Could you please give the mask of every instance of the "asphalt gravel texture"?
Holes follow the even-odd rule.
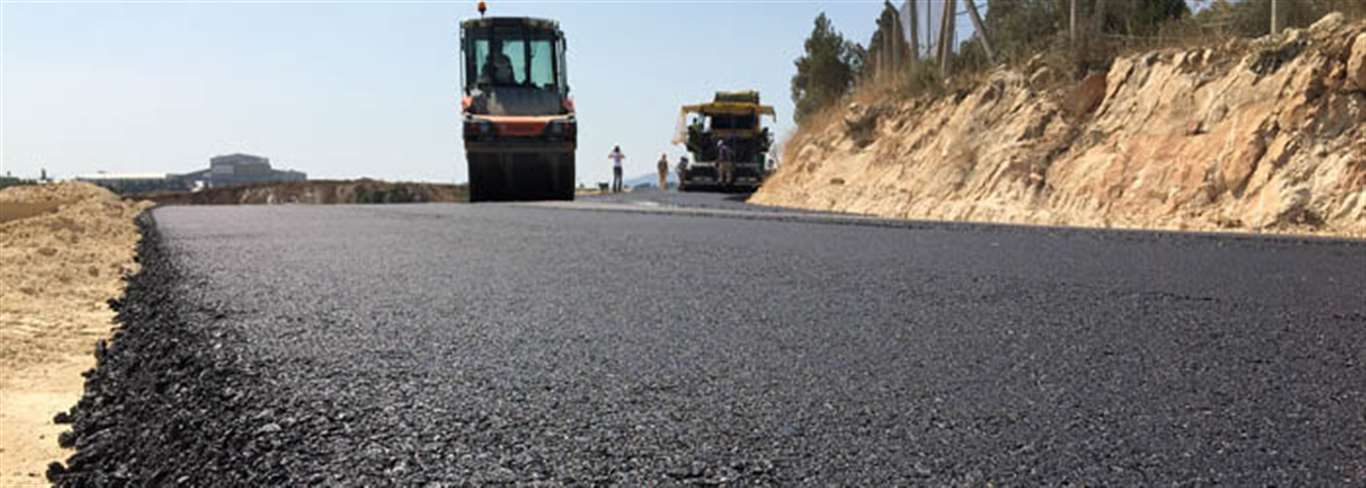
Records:
[[[117,307],[122,329],[99,353],[82,402],[56,420],[75,423],[62,440],[77,452],[48,471],[58,486],[177,485],[209,486],[708,485],[1097,485],[1362,486],[1366,478],[1366,244],[1359,241],[943,224],[834,222],[487,204],[485,205],[161,207],[149,213],[139,256],[143,266]]]

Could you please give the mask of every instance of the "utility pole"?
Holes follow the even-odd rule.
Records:
[[[896,68],[896,74],[900,74],[904,60],[902,60],[902,49],[906,48],[906,37],[902,32],[902,12],[897,12],[896,7],[892,7],[892,25],[887,27],[892,27],[892,63]]]
[[[885,76],[889,77],[893,75],[895,70],[895,53],[892,49],[892,45],[891,41],[892,33],[889,28],[884,34],[882,42],[883,46],[882,47],[884,62],[886,63],[884,67]]]
[[[883,45],[884,57],[887,63],[886,70],[889,77],[894,75],[896,60],[896,55],[892,41],[894,34],[892,27],[889,23],[882,26],[886,29],[882,41]]]
[[[1077,39],[1076,26],[1077,4],[1077,0],[1070,0],[1069,27],[1069,34],[1070,40],[1074,45]]]
[[[902,62],[900,52],[905,44],[902,33],[900,12],[888,1],[887,8],[892,14],[888,27],[888,43],[891,50],[891,59],[894,71],[892,76],[897,77],[901,72],[901,66]]]
[[[1106,0],[1096,0],[1095,5],[1095,9],[1093,13],[1093,29],[1094,33],[1099,34],[1103,33],[1104,30],[1106,6]]]
[[[965,0],[970,18],[972,22],[986,54],[987,58],[989,64],[995,64],[993,52],[989,42],[987,32],[981,19],[977,8],[975,4],[977,0]]]
[[[952,52],[954,15],[956,9],[955,0],[945,0],[943,8],[943,11],[940,35],[939,60],[942,75],[947,78],[950,56]]]
[[[1270,0],[1270,34],[1274,35],[1278,34],[1280,29],[1278,13],[1278,0]]]
[[[912,61],[919,58],[918,33],[918,0],[908,0],[909,12],[909,49]]]
[[[929,42],[929,46],[925,46],[925,57],[930,57],[934,62],[938,62],[938,41],[934,36],[934,7],[927,2],[925,5],[925,42]],[[945,34],[941,34],[937,37],[943,38]]]
[[[945,0],[941,6],[941,12],[940,25],[937,34],[935,56],[936,63],[941,65],[941,73],[942,71],[942,66],[945,62],[944,44],[945,30],[948,22],[947,17],[948,6],[946,5],[949,0]]]

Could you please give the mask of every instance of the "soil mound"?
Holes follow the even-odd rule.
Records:
[[[133,251],[139,237],[133,218],[150,204],[124,201],[104,189],[84,183],[62,183],[4,188],[0,193],[0,283],[0,486],[40,486],[45,465],[64,455],[55,440],[62,427],[52,423],[53,414],[75,402],[83,391],[81,373],[93,365],[90,353],[99,339],[108,336],[114,314],[105,302],[122,294],[124,275],[135,270]]]
[[[76,182],[62,182],[53,184],[26,185],[7,187],[0,191],[0,203],[32,203],[55,202],[70,202],[88,199],[99,199],[106,200],[118,198],[107,190],[91,184]]]
[[[95,339],[107,334],[112,315],[105,302],[121,294],[124,275],[135,270],[133,252],[139,235],[133,219],[150,203],[124,201],[108,191],[90,184],[72,182],[7,188],[0,192],[0,206],[43,205],[52,207],[41,213],[0,223],[0,328],[0,367],[11,368],[41,360],[52,354],[66,354],[91,347]]]

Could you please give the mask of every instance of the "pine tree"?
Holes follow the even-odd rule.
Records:
[[[805,41],[803,55],[795,61],[797,72],[791,80],[791,95],[796,107],[794,117],[799,124],[805,116],[839,100],[849,89],[862,67],[866,53],[862,47],[848,41],[835,29],[828,18],[823,12],[815,19],[812,33]]]

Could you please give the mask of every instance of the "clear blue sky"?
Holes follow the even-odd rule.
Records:
[[[466,181],[460,136],[457,20],[475,15],[474,1],[447,3],[178,3],[62,4],[6,3],[0,6],[0,68],[1,169],[26,177],[36,176],[40,166],[59,179],[88,172],[186,172],[206,167],[209,156],[236,151],[269,156],[276,166],[305,171],[313,178],[371,177],[394,180]],[[580,118],[579,179],[586,184],[608,179],[607,151],[617,142],[628,155],[628,176],[650,172],[661,151],[676,159],[682,150],[669,144],[679,105],[708,99],[716,89],[756,88],[778,110],[777,134],[792,129],[789,81],[815,15],[824,10],[842,33],[864,44],[871,35],[882,1],[805,3],[601,2],[532,3],[491,0],[491,15],[546,17],[559,20],[569,40],[570,79]]]

